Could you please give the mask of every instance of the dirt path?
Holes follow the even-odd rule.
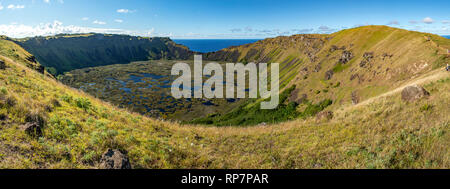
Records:
[[[428,82],[435,81],[441,79],[445,77],[449,77],[450,73],[446,72],[445,69],[439,69],[430,72],[421,77],[416,79],[412,81],[410,81],[395,89],[381,95],[374,97],[368,99],[354,106],[350,106],[349,108],[352,108],[366,105],[378,100],[384,97],[393,95],[400,92],[405,88],[412,85],[421,85]]]

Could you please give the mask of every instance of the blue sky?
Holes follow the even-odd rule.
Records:
[[[39,35],[53,35],[59,33],[82,33],[89,32],[112,33],[120,33],[144,36],[166,36],[177,39],[186,38],[254,38],[258,39],[282,35],[291,35],[299,33],[331,33],[342,29],[365,25],[387,25],[407,29],[433,33],[441,35],[450,35],[450,0],[390,0],[318,0],[312,1],[260,0],[117,0],[0,0],[0,34],[12,37],[21,37]]]

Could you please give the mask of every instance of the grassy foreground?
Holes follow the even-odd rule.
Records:
[[[402,102],[398,93],[377,99],[372,102],[355,107],[343,106],[335,110],[335,118],[330,121],[318,121],[312,118],[269,126],[261,126],[241,128],[231,127],[212,127],[181,125],[175,123],[158,121],[118,108],[63,85],[30,69],[22,64],[1,55],[0,60],[5,60],[7,68],[0,71],[0,168],[97,168],[101,154],[109,148],[123,149],[127,151],[133,168],[450,168],[449,156],[450,134],[450,101],[450,76],[446,72],[439,70],[434,73],[440,75],[423,86],[431,93],[431,97],[414,103]],[[31,120],[45,122],[42,137],[30,137],[20,127]]]

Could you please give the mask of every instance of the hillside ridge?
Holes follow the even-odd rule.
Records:
[[[88,34],[74,34],[72,35],[62,34],[54,36],[26,38],[22,39],[14,39],[15,42],[34,55],[39,62],[46,67],[48,71],[55,75],[63,74],[65,72],[82,68],[116,64],[127,64],[133,61],[140,61],[160,59],[189,59],[194,54],[187,47],[177,44],[169,38],[163,37],[141,37],[125,35],[105,34],[90,33]]]
[[[23,64],[1,55],[0,59],[6,62],[7,69],[0,71],[0,82],[2,87],[0,95],[1,116],[0,139],[0,168],[98,168],[102,154],[109,149],[120,149],[127,154],[133,168],[313,168],[444,168],[450,167],[448,143],[450,135],[449,127],[450,121],[448,115],[450,78],[443,75],[441,70],[437,71],[443,78],[423,83],[425,88],[432,93],[430,98],[413,103],[402,102],[397,94],[340,112],[335,112],[334,118],[328,122],[310,118],[271,125],[240,128],[236,127],[211,127],[195,125],[180,125],[174,122],[160,121],[142,116],[110,105],[82,92],[68,87],[27,67]],[[37,138],[26,134],[21,126],[37,118],[44,120],[42,136]]]

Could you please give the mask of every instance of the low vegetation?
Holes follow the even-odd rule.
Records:
[[[84,92],[65,86],[50,76],[41,74],[28,66],[29,62],[19,46],[0,39],[1,44],[9,44],[8,49],[17,49],[17,57],[0,50],[0,60],[5,62],[6,68],[0,70],[0,168],[99,168],[102,154],[110,149],[115,149],[126,152],[133,168],[292,168],[445,168],[450,168],[450,118],[448,114],[450,110],[450,78],[447,71],[439,70],[420,70],[414,78],[395,80],[404,76],[369,84],[373,86],[385,84],[389,81],[395,81],[391,87],[366,95],[360,92],[361,101],[353,106],[345,95],[359,88],[358,81],[349,81],[350,74],[346,74],[350,67],[337,74],[329,81],[323,81],[323,73],[333,68],[331,64],[317,74],[310,74],[306,83],[302,82],[303,75],[289,82],[291,86],[297,86],[284,91],[282,95],[283,102],[278,110],[253,115],[254,102],[238,109],[240,113],[235,115],[233,122],[261,124],[261,122],[278,124],[247,127],[235,127],[221,119],[219,123],[229,127],[181,124],[174,122],[158,120],[125,110],[98,99]],[[430,93],[429,97],[410,102],[403,101],[397,87],[412,83],[419,84]],[[291,99],[292,90],[298,90],[298,95],[306,95],[309,99],[297,105],[286,99]],[[329,120],[322,120],[312,116],[323,110],[333,112],[333,118]],[[385,33],[378,33],[369,40],[375,40],[383,37]],[[416,39],[418,43],[427,43],[421,34],[413,34],[422,36]],[[339,35],[333,35],[336,43],[344,39]],[[392,61],[396,69],[402,67],[397,61]],[[212,123],[222,116],[211,117]],[[27,131],[28,127],[34,129],[34,134]],[[348,30],[349,35],[356,35],[353,30]],[[369,86],[362,79],[360,85]],[[314,92],[328,90],[314,96]],[[337,50],[333,56],[340,54]],[[274,113],[277,117],[269,117]],[[371,48],[369,42],[366,48]],[[277,52],[274,56],[282,54]]]
[[[314,116],[318,113],[323,110],[327,107],[332,104],[332,100],[325,100],[317,104],[312,104],[311,102],[305,101],[304,104],[306,107],[303,112],[299,112],[298,109],[299,104],[292,102],[288,102],[288,97],[296,87],[292,86],[281,93],[280,98],[280,105],[276,109],[272,110],[266,110],[260,109],[260,102],[255,103],[250,101],[228,113],[222,115],[218,114],[210,115],[207,117],[194,120],[188,123],[194,124],[198,124],[222,126],[249,126],[263,124],[263,125],[270,124],[274,124],[287,121],[296,119],[301,118],[305,119]]]

